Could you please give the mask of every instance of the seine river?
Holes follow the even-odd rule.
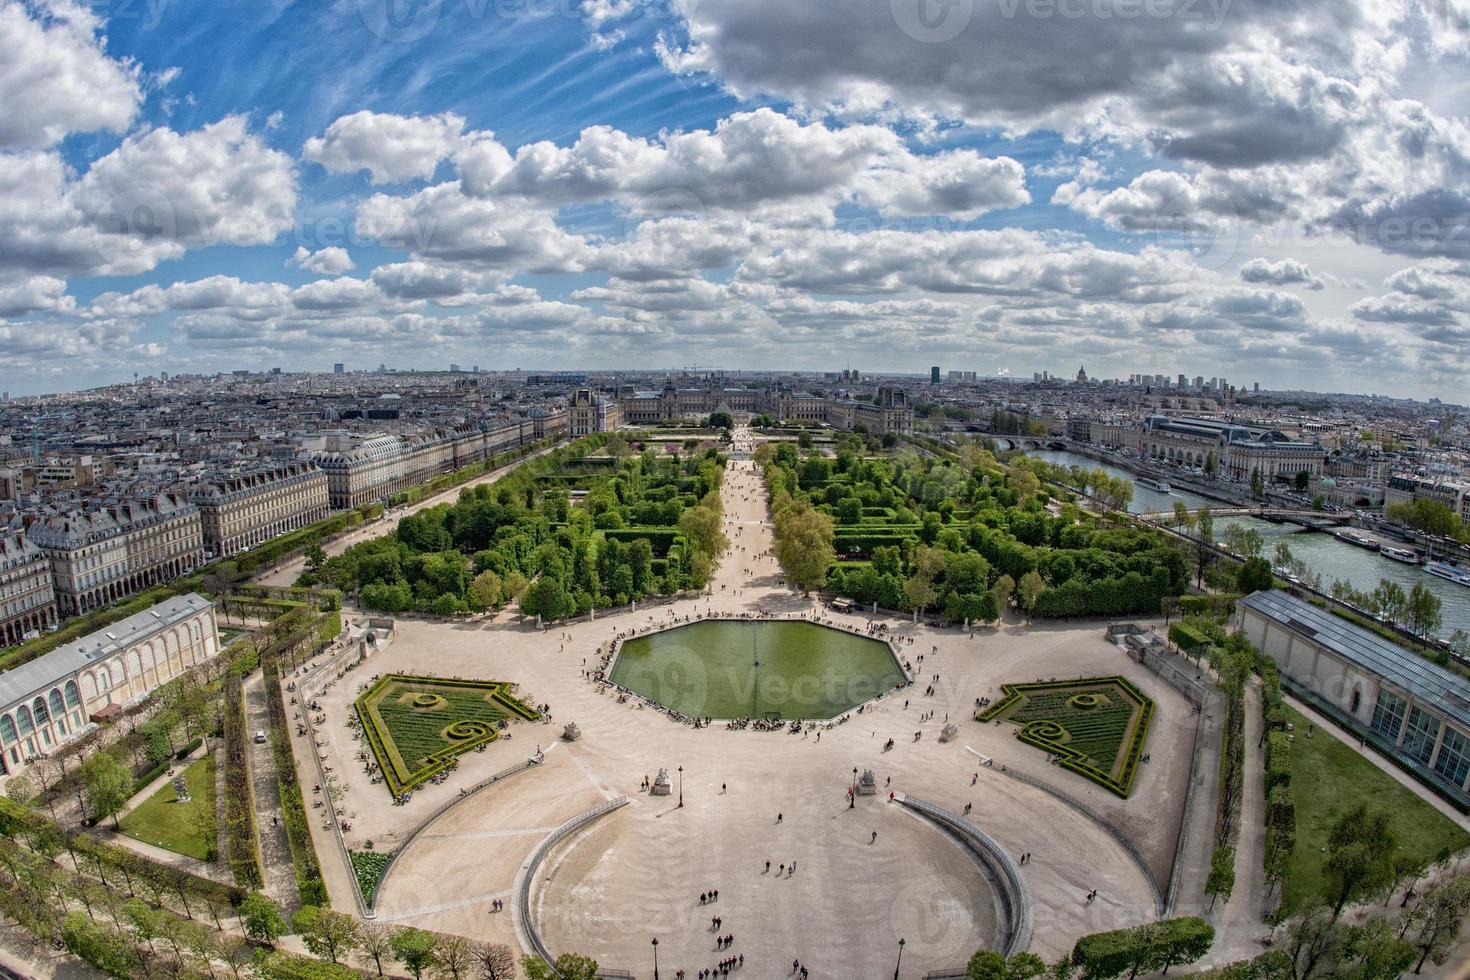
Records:
[[[1382,578],[1394,581],[1407,591],[1414,583],[1421,583],[1442,600],[1443,635],[1447,636],[1457,629],[1470,630],[1470,589],[1424,573],[1421,569],[1385,558],[1372,551],[1345,543],[1328,533],[1311,532],[1292,524],[1277,524],[1250,517],[1221,517],[1214,521],[1214,533],[1217,541],[1223,540],[1224,530],[1231,525],[1256,529],[1265,540],[1264,555],[1270,557],[1278,540],[1285,536],[1294,556],[1320,575],[1325,589],[1336,579],[1344,579],[1361,591],[1370,591]],[[1190,508],[1230,506],[1185,491],[1163,494],[1135,484],[1134,498],[1128,510],[1133,513],[1145,513],[1171,510],[1175,500],[1183,500]],[[1122,469],[1068,451],[1046,450],[1027,454],[1058,465],[1100,468],[1112,475],[1133,479],[1133,475]]]

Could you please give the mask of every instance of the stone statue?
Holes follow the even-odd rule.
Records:
[[[945,743],[950,741],[957,737],[959,733],[958,727],[954,723],[950,723],[943,727],[938,741]]]
[[[565,726],[561,737],[564,741],[571,742],[578,741],[581,737],[580,729],[575,722],[570,722]]]
[[[863,773],[858,784],[858,795],[875,795],[877,792],[876,775],[872,769],[866,769]]]
[[[671,792],[671,781],[666,769],[660,768],[650,790],[650,795],[655,796],[668,796]]]

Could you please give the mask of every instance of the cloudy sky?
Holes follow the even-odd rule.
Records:
[[[1223,375],[1236,382],[1465,400],[1470,340],[1470,10],[1461,0],[402,0],[0,0],[0,386],[15,394],[67,389],[166,370],[466,365],[496,368],[711,366],[796,369],[1036,371]]]

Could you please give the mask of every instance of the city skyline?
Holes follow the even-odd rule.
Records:
[[[1408,3],[1292,7],[1246,2],[953,3],[920,12],[917,0],[862,5],[845,14],[729,0],[531,4],[340,2],[324,7],[7,1],[0,8],[0,49],[19,70],[0,78],[6,177],[0,179],[0,339],[9,355],[1,386],[17,394],[107,383],[158,370],[209,372],[284,363],[328,371],[334,362],[572,363],[592,369],[659,363],[815,369],[860,360],[909,371],[968,359],[1019,375],[1081,362],[1102,376],[1126,376],[1154,357],[1268,385],[1453,399],[1468,361],[1467,225],[1466,30],[1447,8]]]

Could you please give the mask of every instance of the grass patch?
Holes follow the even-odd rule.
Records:
[[[511,695],[508,683],[494,681],[386,674],[355,701],[356,711],[390,793],[397,796],[454,764],[456,756],[499,738],[500,725],[517,719],[528,720],[538,719],[540,714]]]
[[[1023,742],[1060,756],[1060,765],[1090,779],[1122,797],[1128,797],[1154,708],[1153,702],[1124,677],[1107,677],[1001,685],[1005,697],[978,715],[978,721],[1006,720],[1021,726],[1016,736]]]
[[[188,802],[179,804],[171,780],[120,820],[120,831],[137,840],[203,861],[212,861],[215,856],[215,835],[211,832],[207,838],[200,833],[201,813],[215,814],[215,765],[212,755],[190,764],[183,773],[191,798]]]
[[[1287,719],[1294,727],[1292,785],[1296,803],[1297,843],[1283,885],[1283,915],[1326,900],[1327,885],[1323,870],[1327,855],[1325,848],[1333,824],[1354,805],[1365,800],[1374,808],[1387,811],[1404,852],[1430,863],[1447,850],[1452,853],[1470,845],[1470,835],[1445,816],[1347,744],[1318,728],[1311,739],[1305,736],[1311,722],[1297,711],[1287,709]]]

